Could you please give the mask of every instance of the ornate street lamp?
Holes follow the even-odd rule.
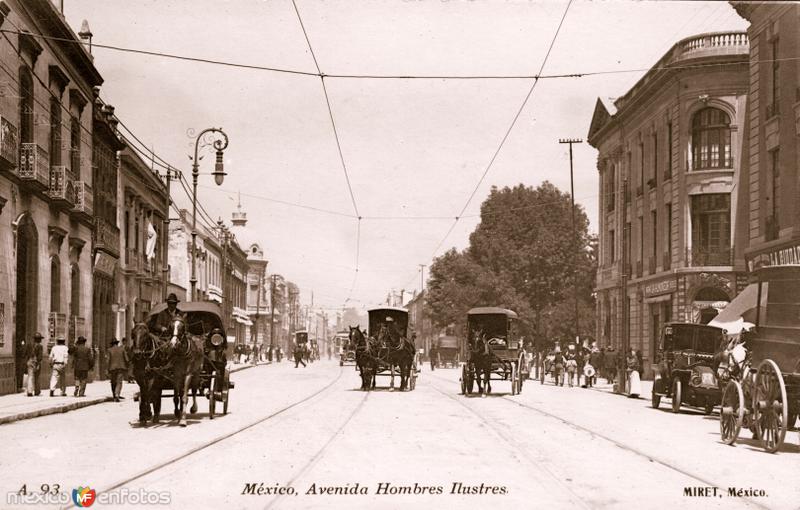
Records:
[[[223,151],[228,147],[228,135],[220,128],[207,128],[199,133],[196,138],[192,170],[193,184],[192,211],[192,248],[191,252],[192,270],[190,281],[190,297],[191,301],[197,300],[196,291],[196,242],[197,232],[196,228],[197,194],[197,188],[199,172],[199,163],[198,154],[199,144],[204,135],[216,133],[221,136],[210,142],[216,150],[216,160],[215,169],[213,173],[215,184],[220,185],[223,183],[225,175],[223,161]]]

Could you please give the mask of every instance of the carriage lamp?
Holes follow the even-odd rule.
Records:
[[[227,175],[224,171],[223,156],[223,152],[220,148],[216,152],[216,157],[215,170],[212,174],[215,182],[218,186],[223,184],[224,178]]]
[[[215,347],[220,347],[223,343],[224,340],[223,335],[217,332],[213,334],[212,335],[210,339],[211,344]]]

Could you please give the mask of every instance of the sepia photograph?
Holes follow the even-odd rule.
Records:
[[[509,509],[800,509],[800,345],[800,1],[554,0],[0,0],[0,509]]]

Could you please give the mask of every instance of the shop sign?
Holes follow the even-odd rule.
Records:
[[[677,280],[673,278],[665,280],[649,283],[644,285],[644,297],[647,298],[675,292],[677,289]]]
[[[762,253],[756,255],[748,261],[748,270],[751,272],[759,267],[779,265],[800,265],[800,244],[795,244],[790,246],[786,246]]]

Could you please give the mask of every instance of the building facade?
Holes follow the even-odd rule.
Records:
[[[166,290],[163,250],[167,248],[167,237],[164,233],[164,223],[168,213],[168,197],[165,183],[156,171],[150,168],[129,146],[121,151],[119,173],[121,205],[118,209],[118,223],[120,227],[120,246],[121,262],[116,282],[118,294],[116,336],[120,338],[129,336],[134,325],[145,320],[153,306],[163,301]]]
[[[750,41],[749,84],[749,98],[745,136],[747,142],[744,153],[745,161],[739,184],[746,199],[739,209],[741,221],[746,227],[745,236],[747,247],[744,254],[749,272],[763,265],[786,264],[800,264],[800,153],[797,148],[800,141],[800,62],[796,58],[800,49],[800,5],[791,2],[758,4],[731,2],[737,12],[751,23],[748,29]]]
[[[103,378],[107,377],[106,352],[110,345],[110,339],[116,335],[117,300],[116,278],[118,278],[120,251],[120,232],[118,227],[119,153],[125,146],[117,130],[118,122],[114,116],[114,108],[96,97],[93,119],[93,138],[92,167],[94,226],[92,253],[93,268],[92,279],[93,288],[92,311],[92,333],[100,355],[98,361],[99,375]]]
[[[747,226],[737,221],[736,211],[747,198],[738,185],[747,138],[744,131],[748,85],[748,37],[743,31],[697,35],[677,42],[626,94],[610,104],[598,98],[587,141],[599,151],[598,160],[600,205],[599,262],[597,281],[597,337],[602,345],[623,348],[627,345],[643,352],[646,377],[652,373],[650,367],[662,325],[669,320],[707,323],[746,286],[743,242]]]
[[[0,39],[0,202],[0,395],[21,389],[25,367],[25,347],[37,331],[45,335],[45,354],[60,336],[71,341],[85,335],[93,346],[92,331],[92,141],[94,93],[103,82],[89,54],[56,8],[47,0],[9,0],[3,3],[2,29],[7,30]],[[44,363],[41,376],[43,383],[49,376],[49,367]]]

